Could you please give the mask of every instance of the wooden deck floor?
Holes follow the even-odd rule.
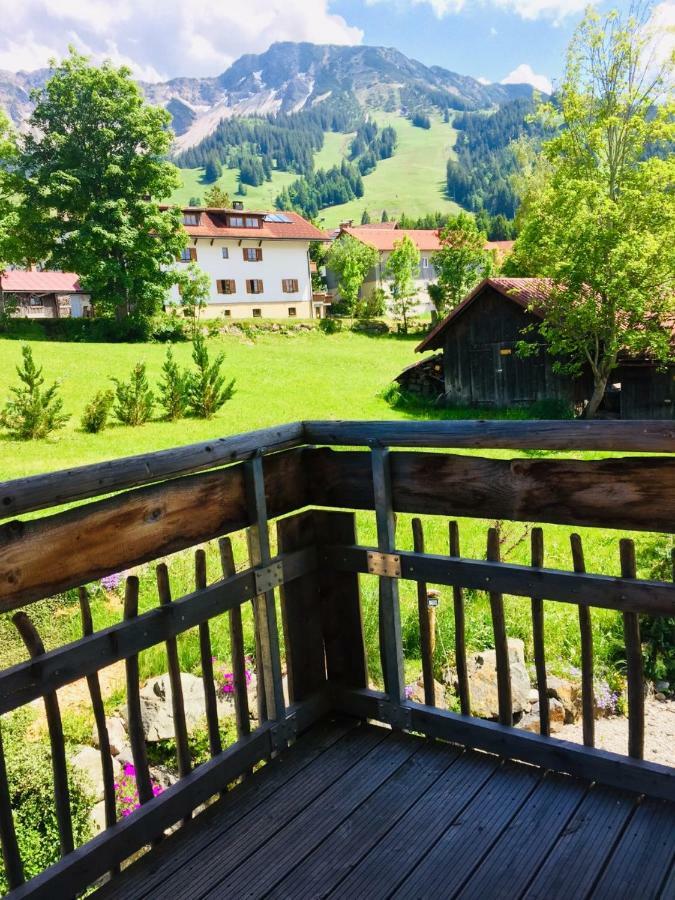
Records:
[[[639,900],[675,898],[675,804],[646,799],[483,754],[364,724],[338,720],[324,723],[297,741],[293,748],[252,776],[97,892],[99,900],[147,898],[318,898],[478,898],[486,900],[521,898],[602,898]]]

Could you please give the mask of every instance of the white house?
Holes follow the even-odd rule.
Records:
[[[362,296],[366,297],[379,288],[388,289],[387,268],[388,260],[396,245],[405,235],[412,240],[420,254],[420,265],[415,281],[415,304],[412,310],[417,313],[428,312],[435,309],[429,298],[428,289],[429,284],[437,280],[437,273],[433,265],[433,255],[442,248],[438,230],[400,229],[395,222],[359,226],[343,225],[335,237],[339,238],[340,234],[348,234],[378,251],[378,261],[375,266],[368,274],[361,289]],[[503,259],[513,248],[514,241],[487,241],[484,248],[492,253],[495,263],[501,263]],[[337,286],[334,278],[329,275],[329,286],[335,294]]]
[[[223,315],[235,319],[254,317],[281,318],[319,318],[325,316],[326,300],[324,295],[313,297],[309,250],[311,241],[328,241],[327,235],[297,214],[290,212],[254,212],[246,210],[199,207],[183,208],[183,224],[191,240],[177,265],[194,261],[211,278],[211,294],[202,316],[212,318]],[[173,286],[171,298],[172,303],[179,303],[178,287]]]

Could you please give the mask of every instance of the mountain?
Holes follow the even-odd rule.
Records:
[[[485,85],[468,76],[463,76],[438,66],[428,67],[391,48],[364,46],[340,46],[285,42],[273,44],[265,53],[244,55],[219,76],[207,78],[177,78],[161,83],[141,83],[142,89],[151,103],[163,106],[171,113],[177,138],[175,151],[180,152],[197,144],[214,131],[222,120],[233,117],[295,112],[313,107],[337,93],[353,95],[362,107],[374,107],[391,111],[421,106],[467,110],[493,107],[518,98],[533,96],[530,85]],[[33,72],[0,72],[0,102],[16,124],[21,125],[30,113],[30,89],[44,83],[50,70],[40,69]]]

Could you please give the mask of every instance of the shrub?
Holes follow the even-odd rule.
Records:
[[[114,401],[114,393],[112,390],[98,391],[88,405],[86,406],[81,419],[81,425],[83,430],[88,433],[98,433],[105,427],[110,410]]]
[[[319,323],[319,328],[323,333],[328,335],[340,332],[343,330],[343,322],[341,319],[333,317],[328,317],[320,319]]]
[[[63,402],[58,395],[58,382],[54,382],[49,388],[43,390],[44,380],[41,369],[34,362],[31,348],[25,344],[22,348],[23,365],[16,370],[22,385],[10,389],[14,397],[8,400],[0,416],[0,425],[9,431],[10,435],[17,439],[27,440],[44,438],[52,432],[64,427],[70,417],[62,412]]]
[[[386,311],[386,296],[385,291],[381,288],[375,288],[367,297],[359,299],[355,306],[355,314],[357,318],[366,319],[370,319],[384,315]]]
[[[528,409],[528,413],[531,418],[547,420],[552,419],[571,419],[575,417],[570,403],[558,398],[544,398],[532,404]]]
[[[165,343],[169,342],[173,343],[185,341],[189,338],[186,332],[186,320],[179,315],[175,309],[168,313],[161,313],[153,318],[151,328],[151,339],[156,342],[161,343]]]
[[[169,345],[162,369],[164,377],[159,386],[159,401],[165,412],[165,418],[169,421],[175,421],[185,416],[188,404],[188,373],[180,369],[174,358],[172,350]]]
[[[26,731],[30,724],[30,712],[22,710],[9,717],[3,717],[2,730],[11,806],[13,811],[17,838],[23,862],[25,876],[28,880],[58,861],[60,856],[50,749],[44,740],[26,740]],[[71,770],[69,774],[69,790],[74,839],[77,847],[91,838],[90,812],[93,807],[93,799],[80,776]],[[5,894],[9,889],[4,868],[0,860],[0,893]]]
[[[111,378],[115,385],[116,404],[114,410],[116,418],[123,424],[134,426],[142,425],[150,419],[154,406],[154,395],[150,389],[146,373],[146,363],[138,362],[133,368],[128,383],[115,378]]]
[[[198,418],[210,418],[234,395],[235,379],[226,384],[225,378],[221,373],[221,368],[225,357],[221,352],[211,364],[205,341],[202,335],[197,335],[193,342],[193,352],[192,357],[197,371],[189,373],[188,384],[188,404],[191,411]]]

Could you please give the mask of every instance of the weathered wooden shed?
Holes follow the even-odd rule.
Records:
[[[552,399],[564,401],[581,410],[591,394],[592,380],[589,370],[577,378],[553,372],[554,359],[539,338],[537,353],[527,357],[518,356],[517,344],[525,338],[537,343],[536,331],[528,334],[527,329],[541,321],[547,294],[547,280],[532,278],[491,278],[482,282],[447,316],[441,321],[417,347],[416,351],[442,350],[446,403],[477,407],[529,406],[538,401]],[[651,360],[625,359],[612,377],[612,403],[607,402],[607,411],[625,418],[673,419],[675,404],[675,367],[661,371]]]
[[[447,316],[437,325],[417,348],[417,352],[442,349],[446,399],[448,403],[480,407],[526,406],[540,400],[553,399],[580,404],[589,394],[589,379],[557,375],[553,371],[553,361],[541,343],[536,355],[520,357],[516,351],[518,342],[528,338],[536,342],[536,336],[524,333],[527,328],[541,321],[541,315],[532,309],[532,305],[545,300],[547,283],[540,279],[518,278],[491,278],[482,282]]]

